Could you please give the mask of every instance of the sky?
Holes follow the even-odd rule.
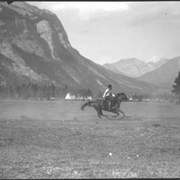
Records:
[[[180,55],[180,1],[135,1],[137,2],[129,1],[130,2],[124,1],[115,2],[109,1],[60,1],[49,1],[51,2],[44,1],[34,2],[32,1],[27,3],[29,3],[38,7],[41,9],[47,9],[56,14],[65,29],[72,47],[78,50],[80,54],[98,64],[113,63],[125,58],[137,58],[142,61],[147,62],[152,61],[156,61],[163,57],[168,58],[172,58]]]

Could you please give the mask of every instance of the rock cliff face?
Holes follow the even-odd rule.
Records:
[[[104,90],[110,82],[113,86],[115,91],[133,92],[151,92],[157,89],[156,87],[150,84],[112,72],[82,56],[78,51],[71,46],[66,32],[57,16],[51,12],[46,10],[41,10],[36,7],[24,2],[14,2],[9,5],[5,2],[1,2],[0,5],[0,80],[1,84],[7,84],[27,82],[29,81],[37,83],[53,83],[58,86],[62,87],[66,86],[70,89],[77,89],[84,88],[89,89],[95,93]]]

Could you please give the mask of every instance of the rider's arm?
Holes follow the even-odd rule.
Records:
[[[109,89],[106,89],[106,90],[103,95],[103,98],[105,98],[107,93],[108,93]]]

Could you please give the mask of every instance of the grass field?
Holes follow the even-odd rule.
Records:
[[[94,109],[88,107],[82,112],[79,108],[84,101],[34,101],[0,100],[0,178],[6,179],[13,178],[79,178],[147,178],[156,177],[175,178],[180,177],[180,115],[179,106],[169,103],[126,102],[121,104],[121,108],[125,113],[128,118],[124,119],[111,118],[113,114],[105,112],[103,113],[109,115],[109,119],[105,118],[99,119]]]

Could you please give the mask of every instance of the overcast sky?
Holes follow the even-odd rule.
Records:
[[[53,12],[57,15],[64,27],[68,35],[69,40],[72,46],[78,50],[80,54],[99,64],[110,63],[116,62],[123,58],[130,58],[135,57],[143,61],[155,61],[162,57],[172,58],[173,57],[180,56],[180,2],[176,1],[136,2],[112,2],[108,1],[102,2],[74,1],[70,2],[66,1],[62,2],[55,1],[47,2],[48,1],[34,2],[32,1],[27,3],[29,3],[43,9],[47,9]]]

